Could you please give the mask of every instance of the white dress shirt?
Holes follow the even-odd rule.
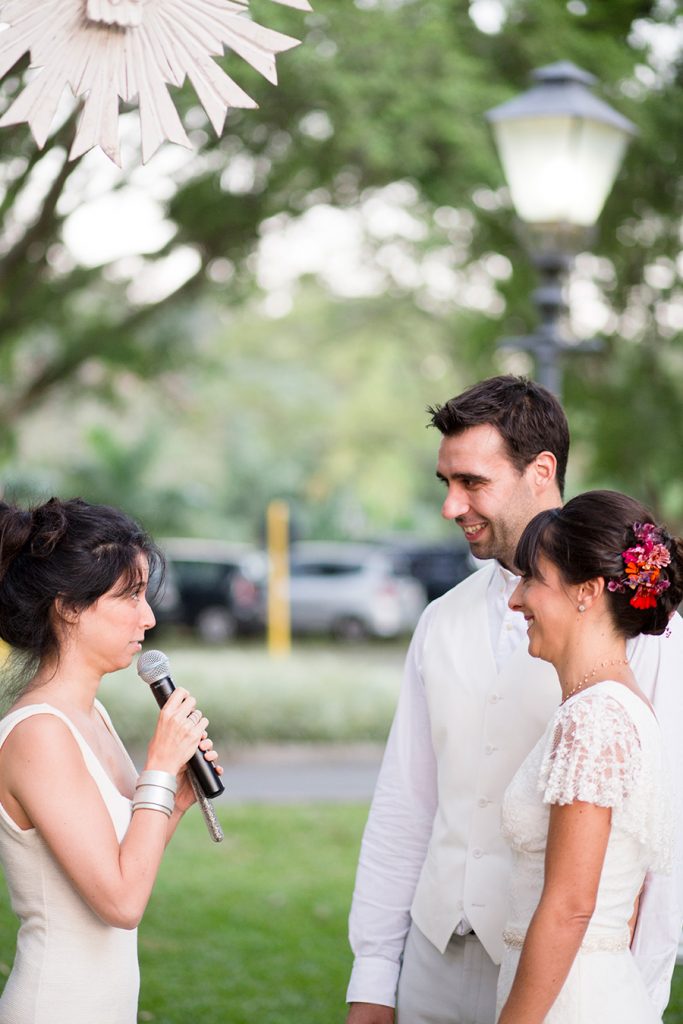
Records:
[[[401,691],[362,842],[349,923],[349,938],[355,958],[346,1001],[394,1006],[401,958],[410,922],[410,910],[430,839],[438,801],[436,764],[421,669],[422,650],[434,604],[427,607],[416,629],[408,651]],[[662,1010],[668,998],[670,976],[683,917],[683,894],[679,887],[673,900],[670,880],[656,880],[643,896],[642,906],[657,903],[649,908],[649,920],[633,946],[653,999]],[[636,643],[643,669],[658,673],[655,689],[645,686],[658,712],[667,747],[678,753],[672,768],[683,773],[683,745],[677,740],[683,732],[683,622],[677,617],[668,651],[661,657],[658,649],[669,645],[654,638],[640,638]],[[491,578],[487,594],[491,646],[498,669],[521,643],[527,644],[526,627],[522,614],[510,610],[507,603],[519,579],[499,565]],[[464,916],[455,930],[461,934],[471,929]],[[683,862],[679,840],[677,859]],[[631,641],[629,655],[635,649]]]
[[[435,758],[420,666],[422,647],[434,603],[426,609],[416,629],[408,651],[397,709],[387,744],[362,842],[349,925],[349,937],[355,960],[346,1000],[394,1006],[401,957],[410,921],[410,909],[429,841],[438,798]],[[487,593],[491,645],[498,668],[522,641],[526,643],[526,628],[523,616],[508,607],[508,601],[519,579],[500,565],[492,578]],[[464,917],[455,931],[463,933],[471,929]]]

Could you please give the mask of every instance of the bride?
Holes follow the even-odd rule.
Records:
[[[503,802],[503,830],[513,850],[514,864],[504,956],[498,986],[498,1024],[656,1024],[660,1022],[629,949],[646,872],[669,870],[672,841],[672,804],[658,722],[626,659],[626,640],[639,634],[661,634],[683,596],[683,545],[654,524],[647,510],[634,500],[616,492],[596,491],[577,496],[561,509],[542,512],[533,519],[522,535],[515,560],[522,577],[509,603],[527,620],[529,653],[554,664],[562,686],[562,701],[545,733],[512,780]]]

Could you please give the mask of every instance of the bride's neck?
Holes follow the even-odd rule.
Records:
[[[615,679],[619,681],[626,677],[628,670],[625,637],[603,637],[590,644],[584,644],[574,650],[568,651],[555,665],[561,685],[563,700],[573,693],[606,679]]]

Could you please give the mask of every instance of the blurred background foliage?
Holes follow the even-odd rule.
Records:
[[[565,400],[575,441],[569,490],[596,484],[621,487],[645,499],[676,526],[683,526],[683,475],[680,468],[683,414],[683,20],[673,0],[471,0],[316,0],[310,15],[251,0],[256,19],[303,39],[303,45],[279,60],[280,84],[275,90],[228,54],[224,64],[260,103],[260,110],[231,113],[222,139],[216,140],[190,88],[177,96],[196,151],[165,147],[144,169],[138,165],[134,111],[122,117],[124,170],[117,170],[99,153],[65,162],[75,113],[65,105],[61,124],[40,154],[24,126],[3,130],[0,171],[0,481],[6,494],[24,499],[59,492],[123,505],[156,532],[258,538],[269,498],[289,498],[300,537],[350,536],[402,529],[427,535],[440,531],[433,467],[436,438],[425,428],[425,406],[445,400],[473,380],[503,370],[530,371],[526,356],[497,353],[498,340],[531,329],[533,273],[518,236],[483,111],[527,87],[530,69],[561,59],[571,60],[600,78],[602,95],[640,128],[603,214],[591,253],[579,256],[571,283],[572,327],[578,337],[600,334],[605,344],[600,355],[575,355],[566,363]],[[0,110],[17,94],[22,66],[0,85]]]

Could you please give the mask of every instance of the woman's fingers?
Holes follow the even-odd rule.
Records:
[[[195,702],[188,690],[181,686],[175,688],[166,701],[164,705],[164,709],[168,709],[172,712],[176,710],[186,701],[191,701],[193,707]]]
[[[187,690],[182,687],[177,687],[170,695],[161,709],[160,716],[161,719],[184,719],[194,712],[196,705],[196,700]]]
[[[173,691],[160,711],[157,727],[149,747],[149,758],[154,762],[153,766],[175,771],[193,755],[206,735],[208,719],[196,705],[196,699],[183,687],[178,687]]]
[[[214,767],[218,774],[223,774],[223,768],[216,763],[218,758],[218,753],[214,748],[213,743],[206,733],[205,733],[199,743],[199,748],[203,753],[206,760],[213,764]]]
[[[182,725],[190,728],[197,738],[197,743],[205,732],[208,720],[197,706],[196,699],[186,690],[182,687],[178,687],[172,693],[162,709],[164,717],[176,720]]]
[[[208,724],[208,720],[200,711],[199,713],[201,717],[198,720],[196,717],[190,716],[193,728],[193,734],[196,734],[197,744],[198,746],[201,741],[203,735],[206,735],[206,727]]]

